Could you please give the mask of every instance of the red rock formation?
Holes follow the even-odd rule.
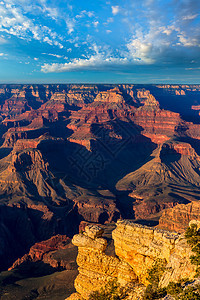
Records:
[[[145,219],[149,217],[157,214],[165,208],[174,206],[178,203],[186,203],[189,201],[195,200],[200,194],[200,178],[199,174],[200,158],[190,144],[181,142],[167,142],[154,151],[152,155],[153,159],[149,161],[137,170],[127,175],[118,182],[116,186],[117,189],[123,191],[129,191],[129,197],[135,200],[133,203],[133,209],[136,219]]]
[[[116,103],[120,103],[120,104],[124,102],[124,98],[123,97],[122,92],[120,92],[119,88],[116,87],[116,88],[106,91],[100,92],[97,96],[94,101],[98,102],[102,102],[102,100],[105,104],[105,102]]]
[[[200,110],[200,105],[192,105],[191,108],[193,110]]]
[[[192,159],[197,157],[197,153],[196,155],[195,151],[190,144],[181,142],[177,142],[173,141],[174,142],[170,142],[163,144],[162,149],[161,151],[162,155],[167,155],[175,153],[175,152],[182,155],[183,156],[188,156]]]
[[[195,139],[200,139],[200,124],[195,124],[187,122],[187,124],[188,128],[186,132],[187,136],[191,137]]]
[[[187,204],[177,204],[175,207],[163,210],[162,214],[159,220],[159,223],[158,228],[165,229],[173,231],[182,232],[184,232],[188,226],[189,222],[192,220],[196,220],[200,221],[200,204],[197,200],[196,202],[192,202]]]
[[[146,202],[144,201],[139,200],[135,202],[133,206],[133,210],[135,215],[135,219],[147,219],[153,215],[154,215],[167,208],[169,208],[174,207],[177,203],[177,201],[173,202],[169,202],[159,203],[155,201]]]
[[[19,151],[30,148],[35,148],[35,150],[40,142],[40,140],[38,139],[36,140],[32,139],[34,140],[22,139],[18,139],[15,144],[14,147],[13,151],[14,150],[15,151]]]
[[[5,220],[9,217],[9,224],[5,221],[0,225],[5,241],[7,232],[9,237],[10,249],[14,248],[10,240],[14,240],[13,235],[15,224],[25,219],[24,224],[31,224],[27,231],[32,232],[32,226],[37,234],[32,233],[33,237],[28,245],[32,245],[36,241],[43,238],[49,238],[52,234],[67,233],[59,230],[72,231],[74,227],[78,228],[78,224],[80,220],[105,223],[117,219],[120,215],[118,208],[123,211],[123,201],[129,201],[124,211],[131,210],[130,217],[145,218],[179,202],[187,202],[199,198],[199,158],[191,146],[182,142],[177,143],[171,140],[185,138],[200,139],[200,125],[182,120],[179,113],[173,112],[159,108],[159,95],[154,97],[154,90],[163,88],[175,104],[176,97],[183,102],[187,100],[187,92],[192,93],[200,90],[199,85],[174,85],[160,86],[140,89],[136,86],[130,85],[121,85],[117,87],[110,85],[101,86],[89,85],[31,85],[16,86],[3,86],[0,92],[0,103],[1,137],[5,139],[3,147],[15,147],[13,151],[6,157],[8,149],[1,149],[0,172],[0,193],[1,201],[8,209],[5,214]],[[95,178],[90,173],[91,181],[83,180],[76,169],[71,168],[71,163],[78,148],[85,151],[87,155],[105,154],[103,167]],[[130,192],[129,197],[119,198],[120,206],[114,196],[102,196],[97,193],[97,187],[107,185],[105,188],[114,189],[115,182],[124,176],[129,173],[125,188],[126,195]],[[80,160],[80,167],[92,172]],[[179,97],[174,94],[183,94],[182,90],[186,92],[186,97]],[[160,144],[155,152],[151,153],[156,146],[150,142]],[[23,211],[23,217],[18,215],[17,210]],[[57,137],[62,138],[62,143],[58,144]],[[122,150],[114,151],[118,144]],[[12,214],[8,212],[10,208],[16,211]],[[189,109],[193,103],[193,99],[189,104]],[[46,138],[40,138],[46,132]],[[106,146],[110,152],[107,154]],[[21,248],[18,253],[22,253]]]
[[[29,253],[24,255],[23,257],[16,260],[13,264],[8,270],[11,270],[19,266],[23,263],[29,261],[34,262],[39,261],[43,261],[46,263],[50,264],[52,267],[57,268],[61,266],[58,262],[58,261],[53,260],[50,255],[58,250],[65,249],[69,248],[71,239],[69,238],[65,235],[56,235],[45,241],[40,242],[35,244],[30,248]],[[64,266],[64,262],[62,266],[63,268]]]
[[[85,221],[93,222],[98,223],[102,223],[115,221],[120,217],[120,213],[116,206],[115,199],[116,198],[110,199],[109,199],[98,197],[89,197],[88,195],[88,199],[79,199],[75,200],[76,206],[80,215],[84,218]]]
[[[185,95],[185,91],[183,90],[175,90],[175,94],[177,95],[181,95],[181,96]]]
[[[125,122],[130,122],[134,117],[135,108],[126,104],[122,94],[118,87],[104,92],[100,92],[95,99],[93,103],[83,106],[81,110],[72,113],[70,118],[72,122],[67,125],[68,128],[73,130],[75,132],[69,137],[69,141],[75,142],[85,146],[89,151],[91,148],[91,140],[95,140],[96,137],[92,130],[93,124],[103,124],[103,126],[111,131],[110,136],[112,135],[113,138],[120,138],[114,131],[114,129],[111,124],[109,127],[108,122],[116,119]]]
[[[173,136],[176,132],[176,127],[181,123],[181,119],[179,114],[168,111],[162,110],[158,108],[157,103],[155,105],[148,105],[149,101],[149,99],[147,103],[147,104],[142,107],[139,108],[135,113],[134,117],[134,121],[137,125],[141,126],[144,130],[143,134],[153,134],[164,135],[169,137]]]
[[[13,95],[13,97],[7,100],[5,100],[5,102],[2,107],[1,111],[4,115],[8,116],[13,115],[19,115],[26,111],[26,110],[30,110],[30,108],[27,101],[28,100],[15,98]]]

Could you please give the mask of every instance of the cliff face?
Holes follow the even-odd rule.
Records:
[[[163,210],[162,214],[159,220],[159,224],[158,227],[164,229],[170,230],[174,230],[178,232],[183,232],[187,229],[187,224],[192,220],[199,220],[200,222],[200,205],[198,201],[194,202],[194,201],[185,205],[183,204],[179,204],[172,208],[167,209]]]
[[[75,235],[72,241],[74,245],[78,246],[78,252],[77,263],[79,267],[79,274],[75,281],[75,286],[77,293],[67,299],[88,299],[89,294],[94,290],[98,290],[108,282],[114,279],[122,286],[133,285],[130,293],[131,299],[142,299],[142,295],[146,285],[148,284],[147,278],[147,272],[156,260],[161,259],[166,261],[166,268],[159,284],[161,286],[166,286],[171,281],[175,282],[183,278],[193,278],[195,274],[195,267],[191,265],[189,257],[192,253],[183,235],[136,224],[129,221],[124,220],[117,222],[117,227],[112,233],[112,237],[114,241],[114,248],[116,256],[106,254],[107,241],[102,237],[102,229],[96,226],[86,226],[84,234]]]
[[[78,252],[77,261],[79,273],[75,281],[75,286],[77,293],[75,296],[74,294],[68,299],[79,299],[80,296],[87,300],[91,292],[95,290],[98,290],[110,281],[117,280],[120,284],[124,286],[138,282],[137,281],[137,277],[134,271],[130,265],[125,261],[120,260],[119,258],[114,255],[112,256],[106,255],[105,251],[107,247],[107,239],[102,238],[103,230],[97,226],[86,226],[84,234],[75,235],[73,238],[72,243],[78,247]]]
[[[58,269],[66,269],[71,270],[76,268],[75,260],[77,255],[77,248],[71,244],[71,239],[64,235],[56,235],[47,240],[37,243],[32,246],[27,254],[15,261],[13,265],[8,269],[11,270],[22,265],[41,261],[49,265],[54,268]]]
[[[117,222],[117,227],[112,234],[114,241],[116,255],[130,264],[136,274],[139,281],[147,285],[146,275],[147,277],[147,271],[157,259],[165,259],[167,263],[165,271],[161,279],[160,286],[166,286],[171,281],[177,282],[176,281],[182,278],[193,278],[195,274],[195,267],[190,262],[189,258],[192,252],[185,239],[184,236],[174,232],[170,232],[136,224],[126,220]]]
[[[158,213],[164,209],[173,207],[179,203],[187,203],[190,201],[195,201],[197,196],[200,194],[200,188],[199,184],[200,180],[199,172],[200,162],[200,158],[190,144],[181,142],[170,141],[163,144],[151,154],[152,159],[150,160],[140,168],[133,172],[127,175],[118,182],[116,186],[118,190],[125,191],[130,191],[129,196],[134,200],[132,207],[136,219],[144,219],[151,215]]]

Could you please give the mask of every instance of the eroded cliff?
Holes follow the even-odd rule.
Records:
[[[74,245],[78,246],[78,250],[77,263],[79,267],[79,274],[75,281],[75,286],[77,293],[72,295],[67,299],[89,299],[89,296],[93,291],[98,290],[112,280],[116,280],[122,287],[127,286],[132,287],[129,291],[126,299],[142,299],[145,288],[148,284],[147,276],[154,263],[159,260],[165,261],[166,265],[163,274],[159,283],[161,287],[168,285],[170,281],[176,282],[180,279],[187,278],[192,279],[195,275],[195,267],[190,263],[191,250],[184,236],[175,232],[170,232],[137,224],[127,220],[119,220],[115,228],[112,233],[112,237],[114,241],[114,246],[115,254],[111,255],[107,250],[107,240],[102,237],[103,231],[101,227],[89,225],[85,227],[85,232],[75,235],[72,241]]]

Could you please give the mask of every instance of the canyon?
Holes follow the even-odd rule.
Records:
[[[33,266],[40,265],[42,271],[44,266],[48,265],[48,273],[41,273],[46,285],[46,276],[58,276],[60,281],[68,274],[74,279],[77,274],[76,258],[77,248],[70,243],[71,238],[79,232],[79,228],[89,224],[100,224],[104,226],[115,223],[119,220],[128,219],[142,225],[131,225],[134,232],[149,232],[149,236],[156,234],[161,235],[162,230],[175,231],[179,234],[183,233],[192,219],[199,220],[200,178],[200,85],[133,85],[124,84],[116,85],[106,84],[102,85],[64,84],[50,85],[0,85],[0,257],[3,282],[10,282],[10,276],[20,280],[25,267],[29,279]],[[118,259],[123,257],[123,251],[119,249],[116,242],[114,259],[107,256],[106,246],[103,241],[98,246],[102,256],[94,257],[98,266],[100,257],[105,260],[111,269],[115,268],[115,279],[120,270],[130,282],[125,272],[129,272],[138,285],[144,284],[143,275],[132,269],[139,262],[126,260],[122,266]],[[85,235],[80,239],[76,243],[80,252],[78,263],[89,255],[88,245],[89,241]],[[6,288],[10,290],[15,286],[4,284],[5,289],[1,298],[6,300]],[[67,277],[70,285],[70,295],[73,291],[73,281]],[[157,229],[142,229],[147,224]],[[79,273],[83,281],[87,274]],[[23,299],[19,292],[16,299]],[[116,227],[122,229],[120,221]],[[92,245],[96,248],[96,237]],[[41,299],[37,291],[35,298]],[[59,260],[59,254],[65,258]],[[169,255],[165,259],[170,263]],[[113,240],[116,232],[116,228],[113,233]],[[124,225],[129,231],[129,225]],[[72,258],[67,261],[67,255]],[[147,258],[152,262],[154,258]]]

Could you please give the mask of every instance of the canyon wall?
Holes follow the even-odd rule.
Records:
[[[178,204],[174,207],[163,210],[162,214],[159,220],[159,225],[157,226],[161,229],[170,230],[174,230],[177,232],[183,233],[186,229],[190,221],[193,220],[200,221],[200,206],[199,201],[192,201],[192,202],[185,205],[186,204]]]
[[[79,267],[79,274],[75,281],[75,286],[77,293],[71,295],[67,300],[84,299],[88,299],[91,292],[98,290],[109,282],[115,280],[122,286],[131,287],[128,295],[126,299],[142,299],[145,288],[148,284],[147,277],[148,271],[156,261],[161,260],[166,261],[166,267],[159,284],[162,287],[167,286],[170,281],[176,282],[180,279],[187,278],[192,279],[195,275],[195,267],[190,262],[191,250],[186,241],[184,235],[174,232],[170,232],[163,230],[137,224],[127,220],[119,220],[116,227],[111,234],[114,241],[114,252],[107,251],[107,240],[102,237],[103,231],[100,227],[90,225],[85,227],[85,232],[75,235],[72,241],[74,245],[78,246],[78,250],[77,263]]]

